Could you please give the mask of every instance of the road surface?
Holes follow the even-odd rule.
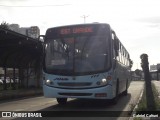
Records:
[[[128,90],[128,95],[126,96],[120,96],[119,99],[118,103],[115,105],[111,104],[110,102],[106,103],[105,103],[102,101],[89,100],[73,99],[69,99],[69,100],[65,106],[58,105],[56,99],[52,98],[44,98],[43,96],[30,98],[16,100],[12,101],[8,101],[2,102],[0,104],[0,111],[35,111],[39,112],[48,111],[53,113],[54,115],[54,111],[87,111],[90,117],[56,117],[53,119],[60,120],[83,120],[95,120],[93,119],[98,120],[128,120],[128,117],[123,117],[125,116],[120,117],[115,114],[117,114],[117,111],[119,111],[117,115],[124,114],[124,113],[120,111],[128,111],[132,110],[134,105],[136,104],[143,89],[144,81],[132,81]],[[98,113],[102,112],[100,111],[108,113],[109,112],[115,115],[114,117],[109,117],[103,116],[105,117],[95,116],[96,112]],[[21,118],[13,118],[16,120],[23,119]],[[66,113],[61,112],[62,116]],[[89,113],[91,111],[96,111],[94,112]],[[91,117],[92,115],[95,117]],[[4,119],[6,118],[2,118],[0,119]],[[25,119],[27,120],[27,118],[23,118]],[[49,118],[52,119],[54,118]]]

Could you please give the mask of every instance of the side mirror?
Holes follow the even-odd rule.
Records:
[[[45,44],[44,43],[45,39],[45,35],[39,35],[38,40],[42,42],[43,50],[43,57],[45,52],[45,46],[44,48]]]
[[[45,36],[46,35],[39,35],[38,40],[44,42]]]

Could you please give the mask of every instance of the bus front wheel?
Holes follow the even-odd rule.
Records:
[[[114,98],[112,100],[112,104],[115,104],[113,105],[117,104],[119,97],[119,79],[117,79],[116,88],[116,94]]]
[[[63,105],[65,105],[67,102],[67,98],[57,98],[57,100],[58,104]]]

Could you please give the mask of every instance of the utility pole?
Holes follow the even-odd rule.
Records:
[[[140,56],[141,60],[141,66],[144,72],[144,76],[145,84],[146,95],[147,109],[148,111],[152,111],[155,110],[155,104],[152,88],[151,83],[151,79],[149,71],[149,69],[148,64],[149,66],[148,59],[148,55],[147,54],[143,54]]]
[[[86,18],[89,16],[84,15],[82,16],[80,16],[84,19],[84,23],[86,23]]]

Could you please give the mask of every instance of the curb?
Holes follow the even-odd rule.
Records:
[[[134,114],[137,107],[138,107],[138,103],[139,103],[143,95],[144,87],[143,88],[138,99],[138,101],[137,101],[135,106],[131,114],[131,118],[130,116],[129,120],[133,120],[134,119],[133,114]]]

